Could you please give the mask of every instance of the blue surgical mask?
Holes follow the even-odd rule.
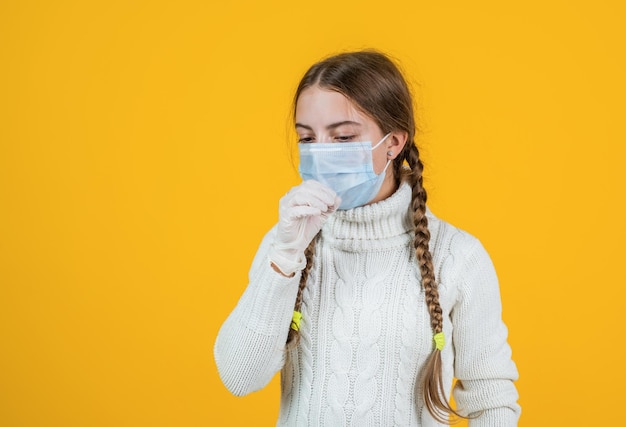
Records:
[[[382,172],[378,175],[374,172],[372,152],[391,134],[385,135],[373,148],[371,141],[338,143],[298,143],[300,158],[299,172],[303,180],[316,180],[332,189],[341,199],[340,209],[349,209],[364,205],[372,200],[378,193],[384,180],[387,167],[391,162],[390,158]]]

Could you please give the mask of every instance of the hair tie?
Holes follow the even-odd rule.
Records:
[[[441,351],[443,348],[445,344],[445,340],[444,333],[442,332],[438,332],[440,333],[435,334],[433,338],[435,342],[436,349]]]
[[[300,323],[302,316],[301,312],[295,311],[294,310],[291,325],[291,329],[296,330],[294,331],[299,331],[300,327]]]

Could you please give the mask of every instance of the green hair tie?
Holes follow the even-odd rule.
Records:
[[[433,338],[435,342],[436,349],[441,351],[443,348],[445,344],[445,340],[444,333],[442,332],[438,332],[440,333],[435,334]]]
[[[302,318],[302,314],[299,312],[294,310],[291,325],[291,329],[294,329],[295,331],[299,331],[300,327],[300,323]]]

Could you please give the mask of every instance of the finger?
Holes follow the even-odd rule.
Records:
[[[339,207],[341,203],[341,198],[338,196],[336,196],[334,201],[332,205],[329,206],[327,213],[331,213],[337,210]]]
[[[317,195],[306,191],[306,188],[294,193],[292,197],[289,201],[288,205],[292,207],[301,206],[308,206],[313,207],[321,211],[326,211],[329,205],[324,201],[320,199]]]
[[[294,206],[286,209],[284,213],[285,219],[290,220],[294,220],[303,218],[308,217],[320,216],[323,211],[318,208],[312,206],[308,206]]]
[[[301,185],[303,189],[306,189],[306,191],[317,196],[319,200],[323,201],[327,206],[333,204],[336,194],[332,189],[318,181],[312,180],[306,180]]]

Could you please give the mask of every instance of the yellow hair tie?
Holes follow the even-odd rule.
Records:
[[[445,340],[444,333],[442,332],[435,334],[433,338],[435,342],[436,349],[440,350],[440,352],[443,348],[445,344]]]
[[[294,310],[291,325],[291,329],[293,329],[297,332],[300,328],[300,323],[302,316],[301,312],[295,311]]]

